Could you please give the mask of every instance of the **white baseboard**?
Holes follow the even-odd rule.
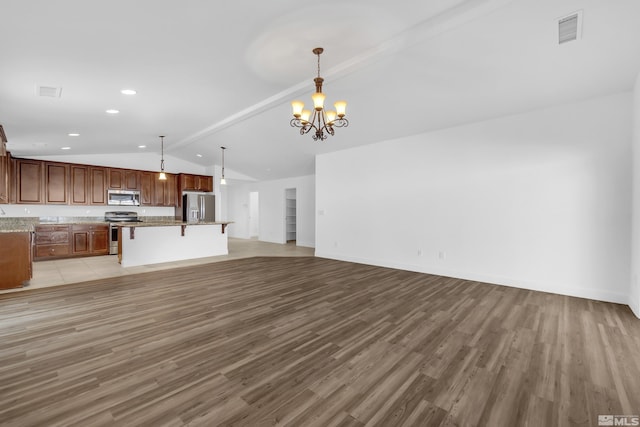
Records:
[[[598,289],[581,288],[566,286],[556,283],[542,283],[500,276],[488,275],[471,272],[444,269],[436,266],[420,266],[379,260],[375,260],[316,250],[315,256],[317,257],[397,269],[450,277],[481,282],[498,285],[543,292],[615,303],[629,305],[629,295]],[[632,311],[639,317],[635,309],[631,307]]]

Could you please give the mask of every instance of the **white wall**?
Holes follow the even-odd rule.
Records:
[[[316,156],[316,256],[398,268],[616,302],[627,303],[630,264],[631,124],[632,96],[627,93],[561,106]]]
[[[629,297],[629,305],[638,318],[640,315],[640,214],[640,73],[636,80],[634,91],[633,124],[633,181],[632,202],[633,206],[632,233],[632,248],[631,279]]]
[[[297,188],[297,246],[315,247],[315,184],[313,175],[294,177],[285,179],[250,183],[232,183],[226,187],[227,199],[227,218],[235,223],[228,227],[230,237],[249,239],[250,235],[250,192],[255,191],[259,192],[259,240],[276,243],[285,243],[285,188]]]

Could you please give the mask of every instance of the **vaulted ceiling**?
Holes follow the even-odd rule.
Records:
[[[165,153],[206,167],[220,162],[220,146],[227,146],[226,167],[259,180],[313,174],[316,154],[525,111],[630,90],[640,69],[640,3],[636,0],[434,0],[296,2],[289,0],[216,2],[208,0],[114,0],[107,2],[79,0],[2,0],[0,32],[0,121],[9,137],[9,150],[18,157],[147,152],[157,154],[160,150],[158,135],[165,135]],[[317,61],[311,50],[319,45],[326,50],[320,59],[327,101],[348,100],[347,115],[351,123],[324,142],[316,142],[289,126],[291,100],[300,99],[310,104]],[[582,10],[582,38],[568,43],[558,44],[558,18]],[[59,97],[37,96],[38,86],[63,88]],[[124,88],[136,89],[137,95],[122,95]],[[119,109],[120,114],[108,115],[106,109]]]

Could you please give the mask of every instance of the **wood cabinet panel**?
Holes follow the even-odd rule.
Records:
[[[199,190],[205,192],[213,192],[213,177],[211,176],[198,176],[198,178],[197,185]]]
[[[121,169],[107,168],[108,172],[108,189],[124,189],[124,170]]]
[[[167,179],[163,181],[158,179],[158,174],[155,174],[154,179],[154,205],[159,206],[176,206],[177,198],[177,175],[166,173]]]
[[[141,172],[140,175],[141,197],[141,205],[146,205],[148,206],[153,205],[155,201],[154,196],[154,178],[156,174],[152,172]]]
[[[108,234],[109,230],[107,225],[89,225],[81,224],[79,225],[72,225],[71,230],[71,237],[72,251],[73,255],[95,255],[108,254],[109,244]]]
[[[95,205],[106,205],[107,203],[106,197],[107,180],[107,172],[105,168],[101,167],[89,167],[90,183],[90,204]]]
[[[43,176],[43,162],[38,160],[17,159],[16,166],[16,203],[21,204],[43,204],[43,185],[44,181]]]
[[[17,232],[15,233],[0,233],[0,289],[5,289],[19,287],[26,281],[32,277],[31,238],[31,232]]]
[[[49,225],[36,225],[35,232],[33,253],[36,260],[51,259],[63,257],[69,257],[95,255],[107,255],[109,251],[109,226],[106,224],[76,224],[70,225],[53,224]]]
[[[55,258],[68,256],[70,254],[69,241],[69,225],[38,225],[35,227],[34,248],[33,246],[34,259],[38,260],[50,258]]]
[[[89,171],[87,166],[81,165],[70,165],[70,204],[75,205],[87,205],[89,202]]]
[[[130,190],[140,190],[140,172],[136,170],[124,170],[124,181],[125,189]]]
[[[45,180],[45,204],[68,204],[69,200],[68,192],[69,186],[69,165],[62,163],[54,163],[44,162]]]
[[[66,244],[48,245],[40,245],[34,246],[34,255],[35,259],[51,258],[64,257],[69,255],[69,245],[67,242]]]
[[[179,192],[186,191],[192,191],[213,192],[213,177],[209,176],[188,174],[179,174],[179,179],[178,186]]]
[[[109,253],[109,226],[98,226],[93,229],[91,237],[91,253],[97,255],[103,254],[106,255]]]

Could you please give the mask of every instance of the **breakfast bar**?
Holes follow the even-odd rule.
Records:
[[[118,259],[123,267],[127,267],[223,255],[228,255],[228,241],[225,229],[230,222],[196,222],[192,223],[175,221],[177,222],[160,222],[126,223],[118,225]]]

